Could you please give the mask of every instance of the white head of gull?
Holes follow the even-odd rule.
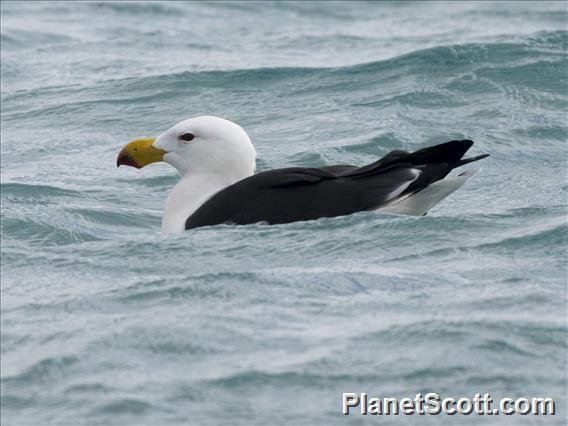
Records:
[[[253,174],[255,170],[256,152],[246,132],[237,124],[219,117],[203,116],[185,120],[175,125],[154,139],[150,138],[138,139],[127,144],[118,156],[117,165],[124,164],[140,168],[157,161],[164,161],[176,168],[181,175],[181,179],[168,196],[162,221],[162,234],[169,234],[183,232],[187,218],[210,197],[221,190]]]

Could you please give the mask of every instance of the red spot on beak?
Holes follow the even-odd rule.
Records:
[[[127,150],[125,146],[119,153],[117,159],[117,168],[121,165],[125,165],[133,167],[140,169],[141,167],[127,152]]]

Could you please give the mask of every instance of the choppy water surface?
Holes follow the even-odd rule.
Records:
[[[563,424],[566,418],[567,130],[567,16],[565,3],[203,3],[13,3],[2,3],[1,57],[2,275],[2,424],[338,424],[387,423]],[[139,170],[114,166],[119,147],[134,137],[157,134],[184,118],[204,114],[223,116],[244,126],[258,149],[258,170],[291,165],[365,164],[395,148],[410,150],[460,137],[476,140],[472,154],[490,153],[479,175],[422,219],[368,213],[279,226],[209,227],[164,240],[158,232],[166,194],[178,178],[165,163]],[[363,392],[382,397],[403,397],[426,391],[457,397],[489,392],[495,397],[548,396],[557,399],[557,417],[345,417],[340,412],[341,392]]]

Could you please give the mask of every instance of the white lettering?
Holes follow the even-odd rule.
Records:
[[[441,413],[440,399],[439,395],[435,393],[427,393],[425,396],[425,401],[428,407],[427,408],[427,413],[433,415],[437,415]]]
[[[454,398],[445,398],[442,402],[442,408],[443,412],[449,415],[455,415],[457,412],[456,408],[454,407],[455,403],[456,402]]]
[[[508,416],[516,414],[523,416],[530,414],[535,415],[555,415],[556,407],[554,399],[541,397],[522,397],[515,399],[505,397],[496,402],[497,409],[492,407],[493,400],[489,393],[476,393],[472,398],[462,397],[458,399],[447,397],[442,399],[437,393],[431,392],[424,395],[417,393],[414,398],[406,397],[400,398],[385,398],[371,397],[365,392],[358,393],[343,393],[342,413],[349,416],[351,408],[360,407],[360,415],[412,415],[417,413],[421,415],[437,415],[442,413],[451,416],[458,414],[465,415],[471,415],[474,411],[478,415],[497,415],[501,413]]]
[[[406,415],[410,415],[414,414],[415,410],[414,403],[413,399],[409,398],[402,398],[400,401],[400,408],[402,413]]]
[[[370,398],[368,404],[369,414],[373,415],[382,414],[382,413],[381,406],[382,408],[381,399],[379,398]]]
[[[533,409],[532,413],[535,415],[543,414],[541,415],[555,415],[555,401],[551,398],[532,398],[532,409]],[[544,408],[541,410],[541,406]]]
[[[399,412],[398,402],[396,398],[384,398],[383,401],[384,414],[387,415],[393,414],[398,416]],[[391,410],[392,407],[392,412]]]
[[[507,406],[512,404],[514,402],[513,399],[509,398],[503,398],[500,402],[500,410],[503,414],[508,415],[512,415],[514,412],[514,408],[512,408],[508,409]]]
[[[472,413],[473,411],[473,404],[471,400],[467,398],[460,398],[457,402],[457,408],[459,413],[461,414],[468,415]]]
[[[343,414],[345,415],[349,415],[349,408],[353,407],[357,407],[359,404],[359,396],[355,393],[343,393]]]
[[[420,415],[424,415],[425,413],[423,403],[424,405],[424,398],[423,398],[421,393],[417,393],[415,398],[415,402],[417,409],[417,413]]]
[[[530,411],[531,410],[531,406],[528,399],[526,398],[518,398],[515,402],[515,411],[519,414],[523,415],[527,415]]]

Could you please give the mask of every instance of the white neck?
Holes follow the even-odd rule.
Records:
[[[168,235],[185,231],[185,222],[199,207],[215,194],[225,188],[250,175],[250,173],[240,176],[235,176],[229,178],[213,174],[196,174],[188,173],[179,181],[169,194],[166,203],[162,223],[162,235]]]
[[[246,132],[236,124],[220,118],[204,116],[190,119],[179,123],[158,137],[152,146],[166,152],[162,159],[177,169],[182,178],[170,193],[167,199],[162,222],[162,231],[164,235],[185,231],[185,222],[198,208],[216,193],[233,184],[253,174],[255,169],[255,150]],[[180,143],[179,135],[190,131],[195,134],[193,139],[187,143]]]
[[[184,232],[186,219],[193,214],[201,205],[217,192],[228,186],[225,182],[219,182],[209,176],[188,174],[180,180],[168,195],[162,220],[162,235]]]

